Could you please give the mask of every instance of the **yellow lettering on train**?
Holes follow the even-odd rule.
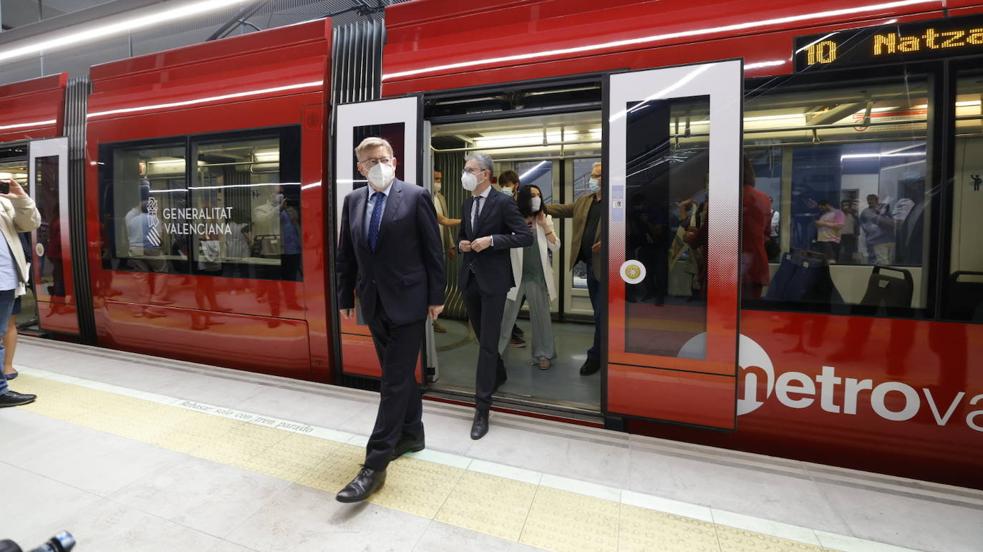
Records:
[[[897,35],[893,33],[887,35],[875,34],[873,42],[873,55],[877,56],[885,54],[892,54],[896,53],[897,45]]]
[[[920,41],[918,37],[902,37],[900,42],[898,46],[898,50],[902,52],[907,53],[916,52],[920,50]]]
[[[965,31],[958,30],[943,32],[941,34],[945,39],[942,44],[942,48],[947,48],[964,46],[965,44],[962,40],[965,35]]]
[[[970,30],[965,42],[970,45],[983,45],[983,28],[977,28]]]

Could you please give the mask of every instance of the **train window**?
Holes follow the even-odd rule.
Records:
[[[215,275],[231,277],[282,280],[301,280],[301,234],[299,128],[287,128],[236,133],[230,135],[175,139],[145,143],[104,145],[100,148],[104,244],[113,244],[104,251],[104,268],[145,272]]]
[[[296,174],[299,161],[294,148],[281,148],[282,137],[277,134],[264,136],[258,132],[248,137],[238,135],[232,139],[192,141],[192,148],[196,169],[189,199],[191,208],[187,213],[205,215],[206,225],[194,220],[186,221],[199,224],[190,231],[191,246],[197,257],[191,269],[199,273],[263,279],[301,280],[301,233],[300,184]],[[285,178],[290,172],[294,178]]]
[[[61,246],[62,242],[60,207],[59,156],[53,155],[35,158],[35,171],[36,177],[34,195],[37,207],[41,215],[42,223],[37,232],[37,241],[43,248],[44,254],[34,261],[40,263],[40,284],[50,296],[64,297],[66,292]],[[26,259],[32,259],[29,234],[22,234],[22,244],[26,244]]]
[[[931,91],[928,79],[909,75],[814,86],[797,85],[755,90],[745,101],[744,128],[746,170],[742,244],[744,299],[746,306],[780,305],[784,308],[826,310],[835,305],[863,305],[896,315],[925,307],[927,298],[929,201],[932,143],[929,139]]]
[[[638,261],[648,274],[641,282],[626,289],[626,349],[634,353],[705,358],[705,347],[683,348],[692,338],[706,331],[706,297],[707,209],[711,208],[707,192],[709,173],[710,99],[708,95],[629,106],[627,114],[626,220],[625,259]]]
[[[184,236],[164,231],[161,216],[162,211],[181,207],[187,192],[185,143],[181,141],[104,148],[100,156],[102,163],[102,218],[104,242],[108,250],[104,250],[104,267],[141,272],[166,273],[183,272],[181,265],[186,263],[187,244]]]
[[[983,217],[979,216],[983,209],[983,114],[980,109],[983,98],[983,72],[978,71],[960,73],[957,81],[955,110],[956,122],[956,132],[954,158],[952,237],[950,269],[945,285],[942,315],[945,319],[983,322]]]

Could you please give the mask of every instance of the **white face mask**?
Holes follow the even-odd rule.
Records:
[[[433,187],[433,189],[435,193],[439,193],[441,190],[442,183],[438,181],[439,182],[434,182]]]
[[[461,178],[462,186],[465,190],[469,192],[473,192],[476,188],[478,184],[476,175],[467,172],[463,172]]]
[[[506,187],[502,187],[500,190],[502,193],[507,195],[512,196],[512,195],[514,191],[514,187],[510,186]]]
[[[374,166],[368,171],[367,178],[371,187],[377,191],[383,191],[393,180],[395,176],[395,170],[391,165],[379,163]]]
[[[530,205],[532,213],[538,213],[542,205],[542,201],[540,197],[532,197],[530,201],[531,201]]]
[[[589,191],[592,193],[597,193],[600,189],[600,179],[596,178],[590,178],[588,182]]]

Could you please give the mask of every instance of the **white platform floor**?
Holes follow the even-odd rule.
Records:
[[[459,550],[799,550],[980,552],[983,548],[983,492],[806,463],[493,413],[491,432],[477,443],[469,438],[471,409],[432,402],[424,403],[428,450],[393,464],[383,497],[353,508],[333,501],[335,484],[354,475],[365,435],[370,431],[376,411],[377,395],[367,392],[24,337],[15,363],[25,376],[10,383],[16,391],[44,390],[35,406],[0,410],[0,538],[13,538],[27,549],[66,528],[79,538],[78,552],[100,551]],[[230,420],[269,454],[301,434],[308,448],[323,445],[330,457],[294,473],[280,466],[257,467],[260,449],[212,450],[207,431],[228,432]],[[133,430],[136,423],[152,430],[157,422],[148,412],[157,413],[161,427],[177,414],[211,416],[194,422],[204,436],[193,444],[174,435],[156,440]],[[119,432],[92,417],[115,409],[130,416]]]

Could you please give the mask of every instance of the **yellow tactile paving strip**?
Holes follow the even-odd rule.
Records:
[[[390,464],[386,486],[369,500],[377,505],[535,547],[563,552],[612,551],[721,552],[823,551],[821,547],[530,483],[409,457]],[[139,441],[333,493],[340,489],[356,472],[365,452],[362,447],[192,410],[23,373],[18,383],[18,391],[39,394],[40,400],[24,408],[55,419]]]

